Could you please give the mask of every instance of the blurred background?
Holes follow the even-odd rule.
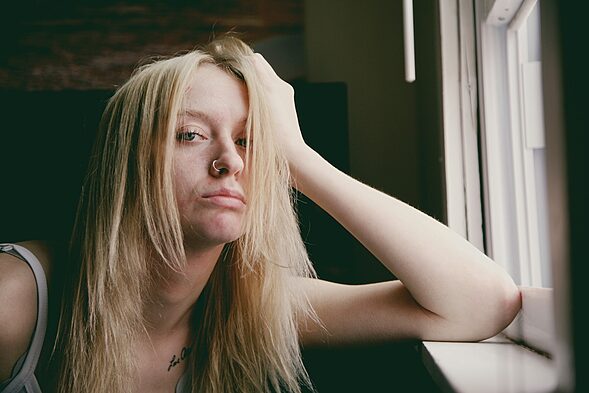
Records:
[[[364,182],[445,221],[442,154],[439,28],[436,0],[414,2],[417,81],[411,84],[404,81],[402,2],[386,0],[167,0],[144,1],[90,0],[24,0],[2,4],[0,11],[0,168],[2,174],[0,232],[0,241],[16,241],[35,238],[67,241],[99,116],[112,92],[128,78],[135,67],[154,58],[170,56],[191,49],[231,30],[269,60],[281,77],[295,86],[297,108],[305,139],[337,167]],[[319,392],[436,391],[421,363],[414,343],[390,343],[350,348],[305,348],[305,361]],[[345,283],[366,283],[394,278],[367,251],[315,205],[300,194],[299,208],[302,234],[321,278]]]

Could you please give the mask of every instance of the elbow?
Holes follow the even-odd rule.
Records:
[[[504,330],[516,317],[521,309],[522,305],[522,298],[520,290],[510,279],[510,284],[502,292],[500,299],[501,308],[498,311],[497,321],[498,319],[499,324],[497,333]]]
[[[496,287],[489,296],[487,307],[482,307],[479,312],[481,317],[479,334],[476,341],[487,339],[501,333],[516,317],[521,309],[522,302],[520,290],[509,277],[503,284]]]
[[[505,280],[493,280],[485,282],[476,289],[460,307],[460,311],[455,318],[441,317],[444,322],[440,330],[438,325],[432,324],[431,329],[426,334],[422,335],[422,339],[440,341],[477,342],[493,337],[502,332],[516,317],[520,311],[522,302],[520,290],[507,275]]]

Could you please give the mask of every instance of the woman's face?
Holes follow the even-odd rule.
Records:
[[[175,191],[179,212],[187,246],[198,247],[205,247],[223,244],[237,239],[242,234],[242,224],[247,202],[245,195],[247,176],[245,163],[246,141],[245,129],[248,111],[248,102],[247,91],[244,83],[211,64],[202,64],[196,71],[186,93],[184,110],[179,114],[174,155],[174,171]],[[213,168],[213,160],[217,169]]]

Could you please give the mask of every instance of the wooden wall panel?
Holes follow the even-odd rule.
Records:
[[[111,89],[125,80],[139,63],[153,57],[166,56],[191,49],[198,45],[209,41],[211,37],[231,30],[242,34],[242,38],[251,43],[274,36],[302,33],[303,19],[302,0],[267,0],[247,1],[243,0],[159,1],[152,2],[142,1],[66,1],[58,2],[25,0],[9,7],[4,6],[0,13],[0,90],[70,90]]]

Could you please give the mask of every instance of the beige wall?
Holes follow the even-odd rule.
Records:
[[[415,87],[404,80],[403,52],[402,2],[391,0],[306,0],[305,5],[305,29],[307,72],[308,79],[313,82],[342,81],[347,84],[349,104],[349,134],[351,170],[354,177],[412,204],[418,203],[419,193],[419,174]]]

